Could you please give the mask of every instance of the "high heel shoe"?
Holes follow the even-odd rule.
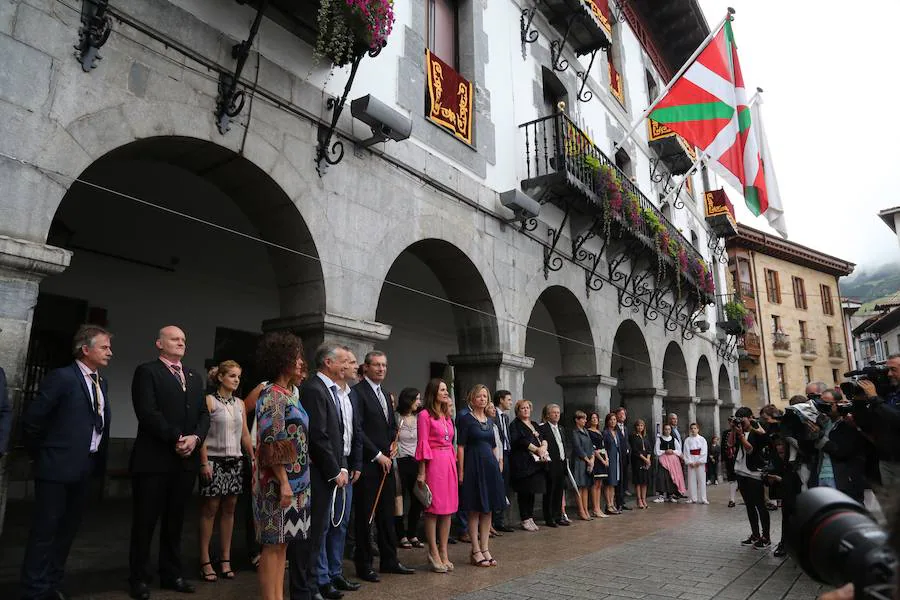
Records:
[[[484,558],[484,554],[480,551],[475,551],[471,553],[471,564],[477,567],[488,568],[492,566],[489,559]],[[476,560],[475,555],[481,555],[483,560]]]
[[[431,566],[432,571],[438,573],[447,573],[448,569],[445,565],[435,560],[433,556],[429,552],[427,555],[428,560]]]
[[[217,582],[218,578],[214,568],[212,568],[212,562],[207,562],[200,565],[200,577],[202,581],[210,583]],[[204,568],[209,565],[212,569],[212,573],[207,573]]]

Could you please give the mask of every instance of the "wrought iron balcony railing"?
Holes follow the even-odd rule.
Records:
[[[778,350],[790,351],[791,349],[790,342],[788,338],[787,334],[779,332],[773,332],[773,349]]]
[[[636,197],[642,214],[646,212],[655,216],[670,240],[674,240],[685,251],[689,263],[700,261],[706,263],[701,254],[613,161],[596,146],[590,138],[563,112],[521,124],[525,139],[526,178],[522,183],[522,189],[541,202],[551,201],[558,204],[562,198],[566,203],[574,201],[586,214],[603,215],[604,199],[597,191],[600,168],[611,167],[619,179],[624,199],[632,194]],[[659,251],[653,243],[656,235],[645,219],[639,218],[636,223],[617,214],[613,218],[634,234],[642,236]],[[700,285],[692,272],[681,272],[695,287]]]
[[[758,357],[761,355],[761,350],[759,337],[756,333],[750,332],[745,332],[738,343],[738,347],[746,352],[749,356]]]
[[[740,296],[744,299],[753,299],[754,297],[753,287],[751,283],[747,282],[741,281],[738,285]]]
[[[810,338],[801,338],[800,341],[801,349],[801,353],[806,354],[817,354],[816,345],[815,340]]]
[[[829,357],[834,358],[844,358],[843,346],[841,343],[833,342],[828,342],[828,353]]]

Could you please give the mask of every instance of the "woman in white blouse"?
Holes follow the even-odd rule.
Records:
[[[416,388],[405,388],[400,393],[397,400],[396,414],[398,430],[398,449],[397,462],[400,488],[398,492],[398,502],[402,508],[404,494],[408,496],[408,511],[400,511],[400,516],[396,517],[397,536],[400,548],[421,548],[425,546],[417,537],[418,524],[422,511],[421,503],[413,492],[418,471],[418,466],[415,455],[418,438],[417,431],[417,415],[421,407],[421,394]],[[406,522],[404,527],[404,513],[406,517]]]

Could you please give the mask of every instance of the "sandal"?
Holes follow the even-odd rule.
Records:
[[[399,542],[399,547],[402,549],[409,549],[413,548],[413,546],[406,537],[403,537]]]
[[[226,579],[230,580],[235,578],[235,574],[231,568],[230,559],[221,559],[218,564],[221,571],[221,576]],[[225,562],[230,566],[227,570],[222,567]]]
[[[261,560],[261,555],[259,554],[255,554],[250,558],[250,562],[253,569],[256,570],[259,568],[260,558]]]
[[[409,539],[409,543],[411,544],[413,548],[424,548],[425,546],[426,545],[417,538],[414,537]]]
[[[476,567],[489,568],[491,565],[489,559],[484,559],[484,554],[480,551],[473,551],[471,554],[471,564]],[[483,557],[482,560],[476,560],[475,556],[480,554]]]
[[[200,564],[200,577],[202,581],[210,583],[217,581],[218,577],[216,573],[214,568],[212,568],[212,562],[208,562]],[[208,566],[211,568],[212,572],[207,572],[204,568]]]
[[[498,566],[498,562],[488,553],[490,552],[482,552],[482,554],[485,558],[485,560],[489,561],[489,566],[492,567],[496,567]]]

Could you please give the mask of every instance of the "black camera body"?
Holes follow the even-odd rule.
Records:
[[[858,382],[861,380],[870,380],[874,385],[878,395],[884,397],[891,390],[891,384],[888,375],[888,367],[882,364],[866,366],[862,369],[844,373],[844,376],[851,379],[840,384],[841,390],[845,397],[852,400],[859,400],[864,399],[864,393]]]
[[[856,600],[893,600],[896,585],[897,557],[890,545],[888,533],[879,527],[862,506],[844,494],[832,488],[818,487],[806,491],[798,496],[795,512],[786,539],[788,550],[806,574],[817,581],[837,587],[853,582]]]

